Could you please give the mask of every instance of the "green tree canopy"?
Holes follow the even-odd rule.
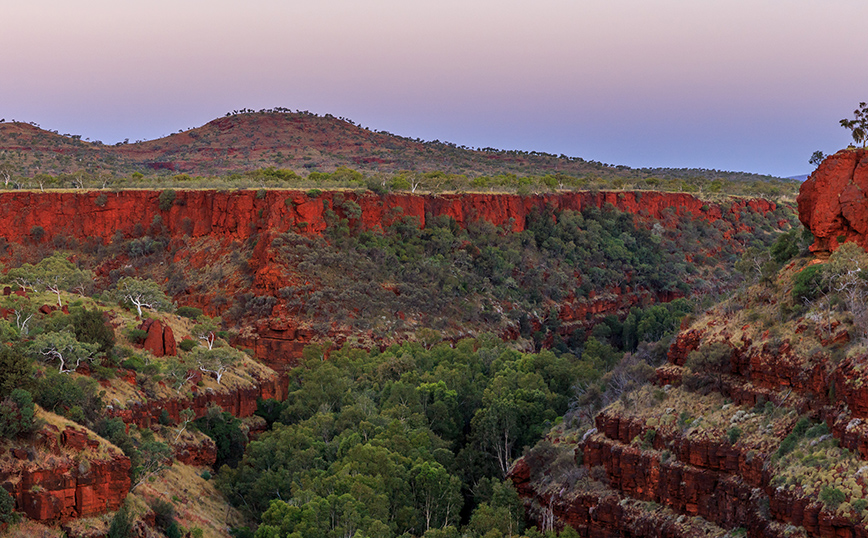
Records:
[[[142,317],[142,307],[160,311],[170,311],[172,307],[171,301],[165,294],[157,283],[148,279],[142,279],[135,277],[124,277],[119,280],[115,288],[115,292],[120,299],[129,303],[136,307],[139,317]]]

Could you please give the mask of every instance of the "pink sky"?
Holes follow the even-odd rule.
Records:
[[[348,117],[363,125],[411,137],[446,140],[463,145],[544,151],[633,166],[686,166],[750,171],[785,176],[811,171],[807,161],[814,149],[831,152],[847,144],[850,136],[837,123],[868,97],[868,1],[802,0],[621,0],[451,1],[382,0],[258,1],[195,0],[138,2],[33,0],[4,6],[0,50],[0,118],[37,122],[43,127],[107,142],[154,138],[202,124],[233,109],[283,107]]]

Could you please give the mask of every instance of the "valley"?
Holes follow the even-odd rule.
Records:
[[[77,536],[429,536],[700,536],[860,536],[865,533],[862,469],[868,446],[861,433],[868,408],[861,381],[864,330],[863,281],[846,270],[865,262],[861,213],[864,151],[846,150],[828,158],[802,188],[799,200],[683,192],[643,189],[543,188],[542,175],[525,190],[407,192],[396,170],[383,185],[374,171],[356,172],[355,184],[325,188],[338,169],[294,187],[288,172],[252,188],[200,188],[222,177],[116,176],[102,188],[9,189],[0,193],[0,253],[6,290],[0,300],[0,358],[3,438],[0,456],[7,533]],[[111,182],[143,181],[150,188],[111,188]]]

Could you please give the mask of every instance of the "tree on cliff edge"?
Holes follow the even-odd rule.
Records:
[[[857,144],[862,143],[864,148],[868,139],[868,104],[860,101],[859,106],[854,112],[855,120],[845,119],[840,120],[840,125],[851,130],[853,139]]]

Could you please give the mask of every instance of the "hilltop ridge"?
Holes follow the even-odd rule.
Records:
[[[269,111],[232,113],[201,126],[150,141],[122,142],[112,145],[84,140],[78,135],[60,134],[29,123],[13,122],[0,123],[0,161],[8,161],[20,177],[32,177],[38,173],[70,174],[82,171],[120,176],[137,172],[147,174],[162,172],[198,175],[223,175],[269,167],[288,169],[298,172],[330,172],[342,166],[369,172],[392,173],[403,170],[477,175],[561,173],[576,176],[642,179],[647,178],[669,179],[699,177],[707,179],[748,180],[781,180],[765,175],[702,169],[650,168],[639,169],[535,151],[502,150],[493,148],[471,148],[437,140],[425,141],[367,129],[343,118],[277,109]]]

